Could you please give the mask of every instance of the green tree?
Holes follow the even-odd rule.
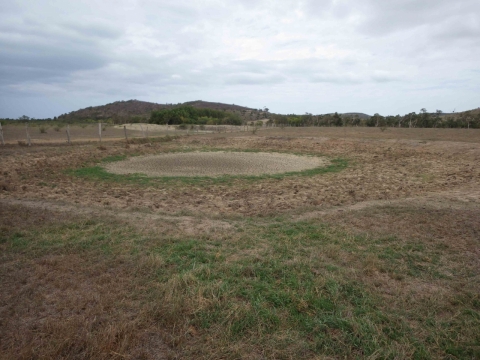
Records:
[[[435,113],[434,120],[434,122],[433,127],[435,128],[440,124],[441,120],[442,110],[438,110],[438,108]]]
[[[465,126],[468,130],[470,127],[471,121],[474,120],[474,117],[470,110],[465,112],[461,114],[460,119],[464,127]]]
[[[332,125],[335,126],[343,126],[343,121],[341,116],[336,112],[335,112],[332,118]]]

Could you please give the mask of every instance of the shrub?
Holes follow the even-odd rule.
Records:
[[[42,133],[47,133],[47,130],[45,126],[40,126],[39,130],[41,134]]]

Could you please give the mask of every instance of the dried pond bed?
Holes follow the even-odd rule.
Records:
[[[305,156],[299,156],[290,154],[259,152],[239,152],[219,151],[217,152],[204,152],[170,153],[137,157],[133,157],[126,160],[110,163],[105,166],[107,171],[117,174],[141,173],[150,176],[210,176],[233,175],[253,175],[276,174],[288,172],[297,172],[328,165],[329,161],[321,157]]]

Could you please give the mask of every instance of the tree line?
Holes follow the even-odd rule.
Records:
[[[116,124],[148,122],[156,124],[183,125],[235,125],[256,124],[255,120],[266,119],[266,126],[293,127],[320,126],[350,126],[416,128],[480,128],[480,111],[468,111],[456,114],[445,114],[439,110],[434,113],[429,113],[423,107],[418,114],[414,112],[403,115],[389,116],[383,116],[377,113],[372,116],[353,114],[343,114],[335,113],[331,114],[315,115],[308,113],[302,115],[294,114],[283,115],[269,113],[267,108],[242,113],[226,110],[216,110],[205,108],[195,108],[191,106],[181,106],[173,108],[152,111],[150,115],[136,115],[126,116],[115,115],[109,118],[100,120],[104,123]],[[8,123],[39,122],[55,124],[60,123],[70,124],[77,123],[97,123],[98,119],[84,119],[80,120],[57,118],[34,119],[24,115],[16,119],[6,118],[0,118],[0,122],[4,125]]]
[[[195,108],[191,106],[182,106],[177,108],[152,111],[149,121],[151,123],[169,125],[179,125],[183,124],[188,125],[242,125],[243,122],[241,117],[233,112],[227,111],[216,110],[205,108]]]
[[[344,115],[338,113],[321,115],[315,115],[308,113],[301,115],[292,114],[286,115],[281,115],[271,114],[266,126],[289,126],[293,127],[306,126],[355,126],[378,127],[419,128],[480,128],[480,112],[468,111],[453,115],[448,115],[438,110],[434,113],[428,113],[425,109],[421,109],[420,113],[413,112],[402,116],[398,115],[394,116],[383,116],[377,113],[372,116]]]

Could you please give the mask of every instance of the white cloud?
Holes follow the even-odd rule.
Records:
[[[478,106],[480,71],[480,3],[476,0],[395,0],[383,2],[372,0],[244,0],[162,1],[146,0],[119,0],[68,2],[58,0],[21,1],[0,3],[0,95],[11,100],[2,102],[0,116],[23,116],[22,99],[31,101],[32,116],[52,116],[65,111],[63,103],[76,108],[117,100],[133,98],[159,102],[181,102],[199,98],[256,107],[268,106],[273,112],[307,112],[356,111],[390,113],[417,111],[419,99],[424,102],[421,107],[434,108],[448,107],[468,109]]]

